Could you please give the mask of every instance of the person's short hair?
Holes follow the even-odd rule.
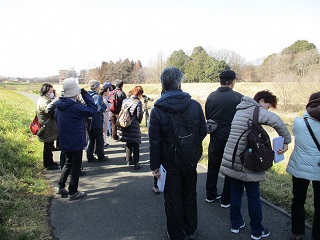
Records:
[[[138,96],[143,94],[144,92],[142,87],[141,86],[137,86],[133,88],[132,93],[133,95]]]
[[[90,80],[89,83],[90,90],[94,90],[98,88],[99,86],[100,88],[100,82],[96,80],[92,79],[94,80]]]
[[[166,90],[165,91],[178,89],[181,84],[182,78],[183,78],[183,74],[181,70],[176,67],[168,67],[163,70],[163,71],[160,78],[161,79],[162,89]]]
[[[119,79],[117,80],[116,81],[116,87],[121,88],[123,87],[123,80]]]
[[[221,72],[219,76],[220,80],[220,84],[225,85],[229,85],[236,79],[236,75],[234,71],[230,70],[225,70]]]
[[[311,107],[316,107],[320,105],[320,92],[316,92],[316,93],[311,94],[309,98],[308,105],[307,103],[306,108]]]
[[[45,84],[42,84],[40,91],[40,96],[44,96],[45,95],[49,92],[50,88],[54,88],[53,87],[52,85],[48,83],[43,83]]]
[[[260,91],[255,94],[254,99],[258,104],[261,99],[264,99],[265,104],[266,103],[270,103],[273,108],[276,108],[278,100],[278,99],[271,91],[267,90],[262,90],[264,91]]]

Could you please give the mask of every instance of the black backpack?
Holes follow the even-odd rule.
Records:
[[[259,106],[254,108],[253,120],[249,119],[247,123],[249,128],[243,132],[240,136],[237,142],[233,152],[232,159],[232,169],[235,161],[235,156],[238,148],[239,142],[244,133],[248,131],[246,142],[246,147],[244,151],[240,155],[241,162],[243,166],[252,171],[257,172],[262,172],[267,170],[272,167],[274,159],[274,152],[272,149],[269,136],[262,126],[258,124]]]
[[[202,154],[202,145],[199,138],[198,128],[188,116],[189,115],[185,114],[186,110],[183,112],[170,113],[166,112],[170,119],[170,123],[168,137],[168,149],[169,161],[173,163],[177,166],[196,166]]]

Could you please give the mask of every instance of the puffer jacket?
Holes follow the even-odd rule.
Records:
[[[57,124],[55,119],[50,117],[49,112],[48,114],[47,107],[48,105],[52,100],[45,95],[44,96],[40,96],[37,102],[37,107],[36,113],[40,124],[42,125],[49,119],[50,119],[46,124],[45,128],[41,135],[37,137],[39,140],[43,142],[53,142],[58,139],[57,138],[58,133],[57,130]]]
[[[132,117],[132,122],[130,126],[126,128],[121,128],[121,130],[119,134],[121,141],[125,142],[134,143],[140,143],[141,141],[141,137],[140,124],[142,120],[143,116],[143,112],[142,105],[141,101],[135,96],[133,95],[123,101],[122,108],[126,107],[130,105],[134,102],[132,106],[130,108],[130,113]]]
[[[71,98],[60,97],[56,104],[56,116],[58,127],[59,142],[59,146],[62,151],[71,152],[82,150],[86,145],[85,119],[94,115],[97,111],[97,107],[93,101],[92,97],[87,93],[82,96],[86,104],[84,105]]]
[[[287,168],[287,172],[295,177],[309,180],[314,181],[320,181],[320,153],[310,134],[303,118],[306,117],[315,136],[320,143],[320,122],[313,118],[306,112],[305,112],[302,117],[297,117],[294,121],[292,129],[295,137],[295,142],[294,149],[290,157],[289,162]],[[320,112],[318,107],[318,117]]]
[[[226,145],[224,151],[220,172],[228,176],[242,181],[249,182],[260,182],[265,180],[265,172],[254,172],[249,170],[242,165],[239,157],[240,153],[244,151],[246,144],[247,133],[244,134],[240,140],[236,154],[235,161],[233,168],[232,167],[232,156],[236,143],[240,136],[247,128],[247,123],[248,119],[252,119],[255,106],[260,106],[258,119],[258,123],[262,125],[268,125],[274,128],[278,134],[284,138],[284,143],[288,145],[291,141],[291,137],[289,132],[287,128],[279,116],[274,113],[269,111],[264,108],[258,103],[250,97],[244,96],[241,102],[237,107],[236,113],[232,122],[230,134]]]
[[[103,122],[104,120],[103,113],[107,108],[106,104],[103,101],[100,95],[98,95],[96,91],[92,90],[88,91],[88,93],[89,94],[90,94],[94,101],[97,107],[97,112],[92,116],[91,129],[94,129],[103,128]]]
[[[203,111],[200,104],[196,101],[191,99],[191,96],[187,93],[180,90],[175,90],[167,91],[156,101],[150,115],[149,133],[150,151],[150,166],[151,170],[155,170],[159,168],[161,163],[165,169],[179,169],[174,164],[169,162],[168,151],[167,147],[168,135],[170,124],[170,119],[166,112],[172,113],[179,112],[186,110],[186,113],[194,123],[198,130],[200,142],[199,144],[202,144],[202,142],[207,133],[205,120]],[[190,165],[179,167],[181,168],[186,168],[190,167]]]

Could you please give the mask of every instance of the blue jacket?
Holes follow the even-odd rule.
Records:
[[[86,145],[85,119],[94,115],[97,111],[97,107],[93,101],[92,97],[88,94],[85,94],[82,96],[87,105],[84,105],[71,98],[60,97],[56,104],[56,117],[58,128],[59,146],[62,151],[70,152],[79,151],[83,149]]]
[[[103,101],[100,95],[98,95],[96,91],[92,90],[88,91],[88,92],[92,97],[96,106],[97,106],[97,112],[92,116],[91,129],[103,128],[103,122],[104,120],[103,113],[107,108],[106,104]]]
[[[165,92],[155,103],[150,115],[149,137],[150,145],[150,167],[152,171],[160,167],[160,163],[167,169],[178,169],[173,163],[168,162],[168,156],[167,141],[170,124],[170,119],[165,112],[175,113],[183,111],[187,109],[187,114],[194,123],[198,130],[200,142],[199,144],[202,144],[202,142],[207,133],[206,124],[204,114],[201,105],[196,101],[191,99],[191,96],[187,93],[180,90],[173,90]]]

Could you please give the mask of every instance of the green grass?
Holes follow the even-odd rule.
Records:
[[[31,133],[29,129],[29,125],[33,118],[35,113],[35,106],[30,100],[10,90],[0,88],[0,172],[0,239],[17,239],[21,240],[36,239],[52,239],[50,235],[51,230],[48,221],[47,210],[48,200],[51,194],[48,183],[44,180],[42,162],[42,144]]]

